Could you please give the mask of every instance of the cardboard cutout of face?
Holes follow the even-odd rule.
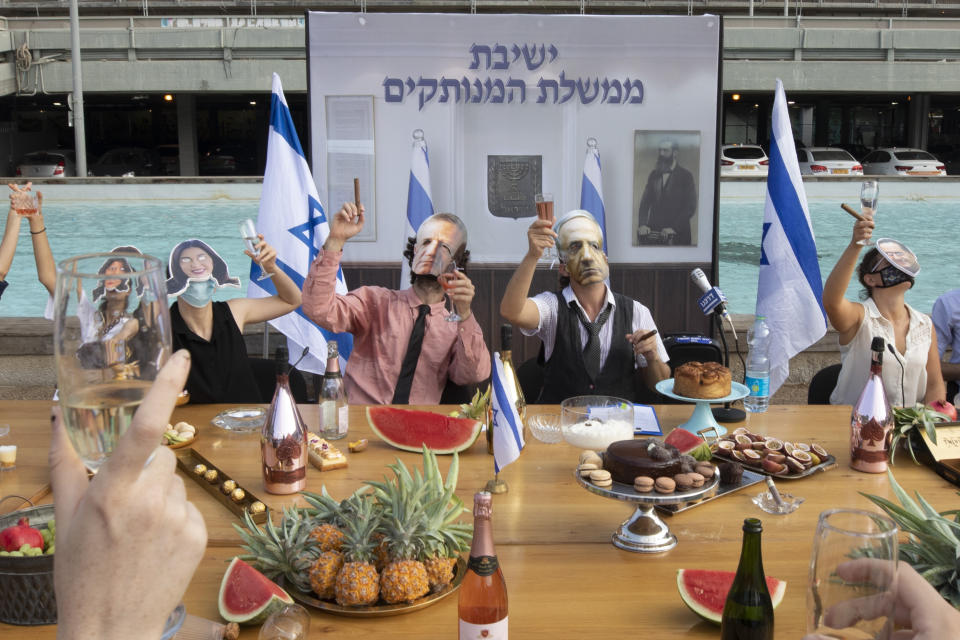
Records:
[[[453,221],[434,217],[429,218],[420,225],[417,233],[411,272],[418,275],[439,275],[460,251],[465,242],[462,232]]]
[[[166,283],[168,296],[178,296],[186,290],[191,282],[200,282],[213,279],[216,288],[229,286],[240,287],[240,282],[238,278],[230,276],[227,264],[219,254],[207,244],[197,239],[190,239],[180,243],[173,248],[170,255],[167,268],[169,276]]]
[[[558,222],[558,242],[563,268],[573,281],[581,285],[586,285],[605,281],[609,273],[607,258],[602,249],[603,243],[602,231],[594,219],[588,215],[578,215]]]

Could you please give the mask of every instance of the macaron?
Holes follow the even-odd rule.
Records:
[[[634,481],[634,490],[640,493],[646,493],[651,492],[654,488],[654,479],[646,476],[637,476]]]
[[[676,487],[675,481],[671,478],[664,476],[656,479],[655,484],[655,488],[658,493],[672,493]]]
[[[697,472],[693,472],[686,475],[688,475],[692,481],[694,488],[698,488],[703,486],[705,482],[705,479],[703,475]]]
[[[686,491],[692,489],[694,486],[694,482],[689,473],[681,473],[673,476],[673,480],[675,481],[677,490],[682,491]]]
[[[715,473],[715,467],[711,464],[707,462],[704,462],[697,465],[695,472],[701,475],[706,479],[712,478]]]
[[[591,463],[583,463],[578,466],[577,470],[581,477],[585,478],[589,478],[590,474],[594,471],[599,470],[599,466],[595,464]]]
[[[595,483],[602,482],[611,481],[611,475],[609,471],[599,469],[597,470],[592,470],[589,475],[591,482]]]
[[[579,459],[579,463],[584,463],[590,458],[599,457],[595,451],[591,450],[585,450],[580,453]]]

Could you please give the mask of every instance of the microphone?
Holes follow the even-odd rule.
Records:
[[[896,351],[891,343],[887,341],[887,348],[894,357],[901,369],[901,401],[905,407],[906,405],[905,393],[904,386],[904,373],[905,373],[903,364],[898,356]]]
[[[731,322],[730,317],[725,305],[726,297],[719,288],[711,286],[703,270],[699,268],[694,268],[690,275],[691,281],[704,293],[698,300],[698,304],[705,315],[709,315],[712,312],[716,313]]]

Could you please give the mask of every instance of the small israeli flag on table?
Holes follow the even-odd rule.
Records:
[[[276,265],[302,289],[308,271],[329,233],[327,218],[296,132],[279,77],[275,72],[272,77],[272,95],[266,166],[256,228],[277,251]],[[342,367],[352,349],[353,339],[350,333],[333,334],[315,324],[299,309],[268,322],[287,337],[291,363],[298,358],[304,347],[310,346],[310,353],[298,364],[298,369],[320,374],[325,371],[328,339],[335,339],[338,344]],[[266,297],[277,294],[272,279],[256,280],[261,272],[259,265],[252,261],[247,296],[252,297]],[[336,292],[342,294],[348,293],[341,268],[337,275]]]
[[[491,392],[492,414],[493,444],[495,467],[495,474],[518,458],[524,446],[523,427],[513,396],[504,383],[506,377],[503,369],[503,365],[498,352],[493,353],[492,388]]]
[[[797,157],[787,104],[782,82],[778,79],[772,116],[772,135],[762,236],[756,314],[764,316],[771,332],[768,356],[770,363],[770,396],[774,394],[788,377],[790,359],[822,338],[826,332],[826,315],[822,305],[823,288],[815,241]]]

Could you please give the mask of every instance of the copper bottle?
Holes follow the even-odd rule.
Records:
[[[291,494],[303,490],[306,484],[307,444],[307,429],[299,412],[289,386],[289,366],[287,362],[287,350],[282,347],[277,349],[275,359],[277,370],[277,385],[261,434],[261,444],[262,466],[265,490],[274,494]]]

